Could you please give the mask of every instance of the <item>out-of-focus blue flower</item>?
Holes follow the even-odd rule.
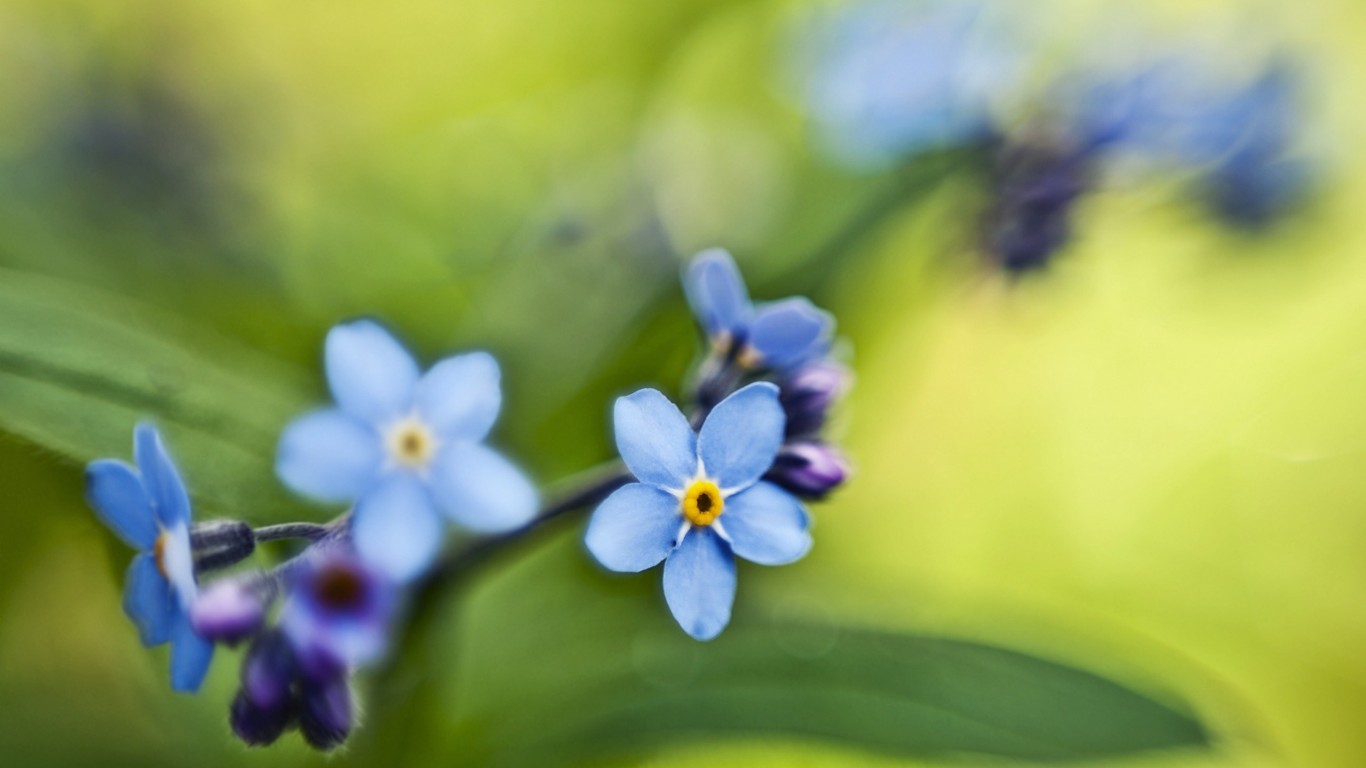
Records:
[[[803,297],[794,297],[756,305],[751,302],[743,278],[729,253],[723,249],[714,248],[699,253],[688,266],[684,279],[685,291],[697,319],[718,349],[732,350],[737,360],[748,367],[795,368],[824,355],[829,350],[834,324],[833,318]]]
[[[762,381],[742,388],[716,406],[696,434],[676,406],[656,390],[646,389],[618,399],[614,411],[615,437],[620,454],[638,481],[618,489],[594,510],[586,535],[587,548],[601,564],[615,571],[638,572],[664,561],[664,593],[671,611],[683,630],[696,639],[707,640],[719,634],[729,621],[736,585],[735,555],[763,565],[787,564],[804,556],[811,546],[807,511],[790,493],[760,478],[770,469],[783,441],[784,417],[776,386]]]
[[[1071,216],[1075,201],[1089,189],[1093,173],[1094,149],[1083,145],[1022,142],[998,148],[993,171],[993,202],[985,217],[985,248],[991,259],[1007,273],[1019,274],[1044,267],[1072,236]]]
[[[796,40],[797,74],[805,103],[819,127],[822,140],[836,159],[856,168],[877,168],[926,150],[973,143],[991,136],[1000,101],[1021,83],[1025,72],[1023,51],[987,2],[939,2],[914,4],[881,0],[854,4],[814,16]]]
[[[212,658],[213,644],[194,633],[189,614],[197,595],[194,556],[190,540],[191,507],[187,491],[154,426],[139,423],[134,432],[134,451],[137,468],[119,460],[96,460],[86,468],[86,498],[101,520],[131,546],[140,551],[129,568],[123,603],[126,614],[137,624],[143,644],[149,646],[171,643],[171,684],[176,691],[198,691]]]
[[[394,586],[386,577],[360,560],[334,549],[307,555],[308,561],[291,575],[286,602],[281,611],[280,626],[290,641],[302,669],[315,678],[329,677],[328,670],[345,670],[371,662],[385,651],[389,623],[395,607],[396,595]]]
[[[327,378],[338,407],[306,414],[287,427],[278,446],[277,473],[294,490],[324,501],[355,501],[351,532],[359,555],[399,582],[414,578],[432,562],[440,546],[441,512],[466,528],[483,533],[510,530],[532,519],[538,502],[535,489],[517,467],[482,443],[498,416],[501,400],[499,365],[490,354],[477,352],[445,358],[421,375],[412,356],[386,330],[374,322],[362,320],[336,326],[329,332],[324,350]]]

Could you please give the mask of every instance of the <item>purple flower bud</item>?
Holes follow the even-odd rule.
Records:
[[[766,476],[768,480],[799,496],[814,498],[822,497],[844,482],[848,472],[847,462],[835,449],[822,443],[812,442],[796,442],[783,447]]]
[[[256,707],[272,710],[287,708],[296,667],[290,645],[280,631],[269,631],[260,635],[246,654],[241,671],[242,692]]]
[[[277,740],[289,724],[291,713],[288,700],[284,701],[278,706],[267,708],[255,705],[244,690],[239,690],[230,707],[230,725],[237,737],[249,746],[268,746]]]
[[[341,673],[322,680],[305,680],[302,685],[299,709],[299,725],[302,736],[314,748],[325,751],[333,749],[345,741],[353,725],[354,711],[352,697],[345,674]]]
[[[258,632],[263,624],[265,615],[265,605],[259,593],[239,580],[225,579],[213,583],[200,593],[191,609],[191,620],[194,631],[205,639],[229,643],[236,643]]]
[[[781,403],[787,416],[786,433],[789,438],[803,437],[815,435],[824,425],[831,407],[843,396],[850,386],[851,374],[844,366],[829,360],[823,360],[805,366],[779,382]]]

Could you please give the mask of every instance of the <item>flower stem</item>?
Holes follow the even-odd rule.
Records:
[[[328,524],[301,523],[287,523],[261,527],[254,530],[254,535],[257,542],[262,542],[291,539],[305,539],[311,541],[318,541],[333,531],[333,526]]]

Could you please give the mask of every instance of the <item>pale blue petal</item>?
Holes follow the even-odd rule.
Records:
[[[511,530],[527,523],[535,516],[538,503],[537,492],[523,472],[497,452],[477,443],[454,443],[442,448],[432,465],[431,487],[440,509],[453,520],[469,530],[481,533],[493,533]]]
[[[123,601],[124,611],[138,627],[141,641],[145,646],[161,645],[171,639],[172,624],[178,610],[169,582],[160,572],[151,553],[143,553],[134,558],[127,572]]]
[[[420,375],[417,364],[407,350],[385,329],[374,321],[360,320],[336,326],[328,333],[325,344],[325,365],[328,382],[337,404],[350,415],[366,423],[383,424],[407,414],[413,404],[414,390]]]
[[[758,310],[750,326],[749,343],[767,365],[776,368],[792,368],[825,354],[829,348],[834,322],[830,314],[816,307],[804,298],[796,297],[764,305]]]
[[[190,500],[179,473],[165,449],[157,430],[151,424],[141,423],[135,429],[134,449],[136,461],[154,514],[163,527],[172,527],[179,523],[189,524],[190,516]]]
[[[778,399],[778,387],[766,381],[748,385],[729,396],[715,407],[708,416],[699,433],[698,450],[707,476],[715,480],[722,489],[729,492],[747,487],[755,482],[770,468],[783,440],[786,417]]]
[[[441,522],[427,490],[416,478],[405,473],[392,476],[360,499],[356,506],[351,525],[352,537],[358,554],[366,562],[397,582],[407,582],[421,574],[434,560],[441,544]]]
[[[729,622],[736,586],[736,571],[732,552],[711,528],[695,528],[684,536],[683,540],[665,561],[663,583],[666,601],[675,619],[686,633],[698,640],[710,640],[719,634]]]
[[[486,436],[496,420],[501,405],[500,370],[496,358],[485,352],[474,352],[444,359],[431,368],[419,381],[417,391],[417,409],[423,420],[432,427],[438,438],[479,442]]]
[[[727,331],[734,332],[743,330],[749,318],[751,306],[743,278],[729,253],[723,249],[713,248],[698,254],[689,266],[684,281],[685,289],[689,302],[698,321],[711,336]]]
[[[761,482],[740,493],[726,499],[721,524],[735,555],[762,565],[781,565],[800,559],[809,551],[812,542],[809,530],[809,521],[805,508],[790,494],[769,482]]]
[[[130,466],[123,462],[114,460],[97,460],[87,465],[85,476],[86,499],[102,521],[126,542],[137,549],[144,550],[152,548],[158,535],[158,528],[141,480]]]
[[[171,651],[171,685],[174,690],[184,692],[196,692],[200,687],[212,659],[214,647],[211,642],[200,637],[195,633],[187,614],[177,614],[174,624]]]
[[[633,474],[643,482],[677,490],[684,488],[697,472],[696,435],[679,409],[660,392],[653,389],[642,389],[630,395],[618,398],[614,408],[614,427],[618,451]]]
[[[304,415],[288,425],[281,437],[276,460],[276,471],[281,480],[294,491],[324,501],[347,501],[356,499],[374,482],[384,456],[380,435],[373,427],[358,421],[339,409],[327,409]]]
[[[588,549],[601,564],[612,570],[622,572],[637,572],[658,564],[673,550],[683,521],[679,499],[653,486],[641,483],[632,483],[617,490],[599,505],[590,519],[585,538]]]

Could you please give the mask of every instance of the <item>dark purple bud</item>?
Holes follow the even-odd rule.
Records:
[[[202,637],[219,642],[236,643],[258,632],[263,625],[266,607],[259,592],[243,582],[233,579],[225,579],[211,584],[199,594],[191,609],[191,620],[194,631]]]
[[[851,376],[847,368],[833,361],[823,360],[802,367],[780,382],[780,401],[787,416],[786,433],[789,438],[815,435],[824,426],[830,410],[849,388]]]
[[[325,751],[333,749],[345,741],[353,725],[353,701],[345,674],[341,673],[322,680],[305,680],[302,684],[299,711],[299,725],[302,736],[314,748]]]
[[[290,708],[287,700],[277,706],[268,708],[259,706],[253,703],[244,690],[239,690],[230,707],[230,725],[237,737],[249,746],[267,746],[275,742],[288,726],[290,719]]]
[[[848,472],[847,462],[835,449],[825,444],[813,442],[797,442],[784,446],[765,478],[796,495],[811,498],[821,498],[846,480]]]
[[[249,649],[243,662],[241,673],[242,691],[252,704],[260,708],[272,710],[286,707],[291,694],[291,687],[295,673],[295,663],[290,645],[281,632],[273,630],[261,634]]]
[[[256,545],[254,530],[245,523],[233,520],[217,520],[198,524],[190,532],[191,545],[195,555],[196,567],[200,572],[227,567],[240,562],[254,553]]]
[[[1058,144],[1045,141],[1023,141],[1000,148],[994,172],[994,201],[986,217],[984,238],[988,254],[1000,268],[1011,274],[1019,274],[1045,267],[1053,256],[1064,247],[1071,236],[1071,214],[1076,200],[1090,188],[1094,158],[1088,146]]]

